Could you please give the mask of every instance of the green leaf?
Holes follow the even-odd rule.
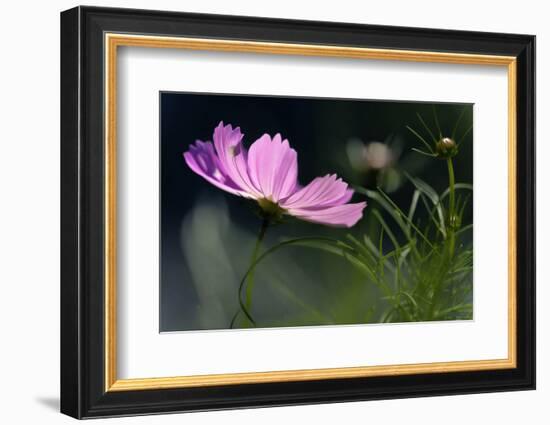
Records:
[[[473,191],[473,186],[472,184],[464,183],[456,183],[455,186],[455,190],[468,190]],[[442,194],[440,198],[441,201],[446,198],[449,194],[450,192],[450,188],[447,188]]]
[[[375,245],[366,234],[365,234],[363,238],[364,242],[364,246],[369,249],[370,252],[375,256],[376,260],[381,260],[378,248]],[[392,274],[395,273],[395,268],[390,262],[386,261],[385,260],[384,265]]]
[[[456,232],[457,237],[458,235],[467,231],[473,229],[473,224],[469,224],[469,225],[464,226]]]
[[[435,190],[427,183],[421,179],[413,177],[407,173],[405,173],[406,176],[416,188],[418,190],[422,193],[428,197],[433,204],[436,209],[439,221],[439,228],[442,233],[445,234],[445,221],[443,211],[441,204],[441,200],[439,196]]]
[[[418,190],[426,195],[431,201],[434,205],[439,203],[439,196],[435,190],[426,182],[419,178],[413,177],[409,174],[405,172],[405,175]]]
[[[435,154],[434,153],[432,146],[417,132],[412,128],[408,126],[405,127],[416,136],[425,146],[431,154]]]
[[[418,112],[416,115],[426,130],[430,135],[431,136],[434,143],[438,141],[437,140],[435,136],[433,134],[431,130],[426,124],[422,117]]]
[[[407,221],[407,222],[418,234],[424,241],[429,246],[433,249],[433,244],[429,241],[422,231],[416,227],[412,221],[408,219],[408,218],[390,198],[380,189],[379,190],[380,193],[386,201],[395,209],[394,211]]]
[[[378,210],[374,209],[372,213],[377,219],[381,225],[384,229],[385,232],[387,233],[395,248],[397,250],[400,246],[395,236],[381,215]]]
[[[455,306],[440,311],[435,314],[436,318],[445,318],[449,313],[458,312],[468,312],[472,310],[473,306],[472,304],[463,304]]]
[[[357,239],[351,234],[346,234],[346,238],[350,240],[353,245],[353,247],[357,250],[359,255],[363,258],[365,262],[372,261],[374,264],[377,260],[371,251]]]
[[[430,206],[428,202],[426,194],[421,193],[420,197],[425,208],[429,215],[430,219],[434,224],[436,228],[440,231],[444,238],[446,238],[446,230],[444,225],[444,221],[442,216],[437,209],[438,205],[434,206],[434,205]],[[437,212],[437,217],[435,216]]]
[[[409,300],[415,309],[419,308],[418,307],[418,304],[415,299],[414,299],[412,295],[405,291],[403,291],[399,294],[405,295]]]
[[[415,148],[411,148],[411,150],[423,155],[434,158],[438,156],[432,153],[429,153],[419,149]]]
[[[474,126],[470,126],[461,137],[457,143],[457,148],[460,147],[460,146],[465,138],[472,129],[473,127]]]
[[[468,107],[464,107],[461,112],[456,122],[451,136],[453,140],[456,140],[456,133],[459,125],[462,119],[467,108]]]
[[[385,211],[389,213],[400,228],[407,237],[410,237],[410,230],[409,228],[403,219],[401,214],[398,208],[387,201],[379,192],[370,190],[360,187],[355,190],[366,195],[371,199],[376,201]]]
[[[367,264],[357,257],[352,247],[341,241],[336,240],[316,239],[310,239],[304,238],[293,243],[293,245],[302,246],[321,250],[341,256],[355,266],[359,271],[368,276],[371,280],[376,281],[376,277],[369,264]]]
[[[415,213],[418,202],[420,196],[420,192],[416,189],[411,200],[411,205],[409,209],[408,216],[409,221],[412,221]]]
[[[348,253],[344,253],[344,257],[360,271],[364,273],[373,283],[377,283],[378,281],[374,272],[366,265],[358,259],[352,255]]]
[[[442,138],[442,134],[439,122],[436,111],[435,106],[436,105],[432,105],[433,112],[435,124],[439,134],[439,138],[441,139]]]

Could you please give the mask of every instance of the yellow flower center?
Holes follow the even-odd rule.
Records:
[[[282,217],[287,211],[279,206],[280,205],[267,198],[257,199],[257,201],[262,210],[263,216],[273,222],[280,221]]]

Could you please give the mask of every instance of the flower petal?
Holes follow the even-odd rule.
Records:
[[[184,153],[185,161],[192,170],[217,187],[230,193],[258,200],[265,198],[277,203],[286,213],[311,222],[334,226],[352,227],[361,219],[366,202],[348,204],[354,192],[337,175],[328,175],[316,178],[305,187],[301,187],[297,182],[298,168],[296,151],[278,134],[272,138],[265,134],[252,144],[249,153],[242,144],[243,135],[238,127],[234,129],[231,125],[224,126],[221,121],[214,131],[214,143],[198,141]]]
[[[258,191],[252,183],[248,172],[247,157],[248,153],[246,149],[242,144],[243,135],[237,126],[234,130],[231,125],[224,126],[221,121],[214,131],[213,139],[216,152],[220,162],[227,174],[235,183],[242,190],[248,193],[249,197],[256,199],[261,198],[262,194]]]
[[[265,134],[251,145],[248,155],[248,164],[249,174],[252,182],[258,191],[261,192],[263,197],[270,199],[275,202],[292,194],[296,187],[298,172],[297,155],[296,151],[289,146],[288,140],[282,140],[280,134],[275,135],[273,139],[267,134]]]
[[[183,154],[185,160],[188,166],[196,173],[217,187],[228,192],[236,195],[249,197],[249,195],[240,188],[227,174],[223,166],[215,154],[213,146],[211,142],[205,142],[197,140],[194,145],[190,146],[188,151]]]
[[[351,227],[356,224],[362,216],[363,209],[367,206],[365,202],[352,204],[348,204],[352,197],[354,192],[348,185],[335,175],[327,175],[325,176],[316,178],[306,186],[302,188],[286,199],[282,200],[281,205],[289,214],[304,220],[327,225],[336,226]]]
[[[287,209],[288,213],[303,220],[315,223],[338,227],[352,227],[362,218],[363,210],[366,206],[366,202],[361,202],[359,203],[347,204],[318,209]]]
[[[350,200],[354,190],[349,189],[347,184],[335,175],[327,175],[325,176],[316,178],[306,186],[299,190],[289,197],[281,202],[281,206],[286,209],[293,208],[317,208],[339,205],[346,203]]]

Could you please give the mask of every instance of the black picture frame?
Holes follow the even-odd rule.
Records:
[[[76,418],[84,418],[253,407],[320,403],[535,389],[535,36],[525,35],[379,26],[123,9],[77,7],[61,13],[61,412]],[[517,367],[512,369],[355,378],[113,392],[105,392],[104,294],[104,145],[104,32],[151,34],[158,35],[356,47],[515,56],[517,62]]]

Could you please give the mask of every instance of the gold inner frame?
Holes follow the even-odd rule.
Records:
[[[516,89],[517,81],[515,56],[503,56],[383,49],[228,40],[169,37],[105,33],[105,188],[105,330],[105,391],[123,391],[242,384],[398,375],[422,373],[439,373],[516,368],[516,255],[517,251],[516,208]],[[288,55],[317,56],[400,61],[502,66],[507,68],[508,76],[508,357],[504,359],[463,361],[314,369],[183,376],[122,379],[117,378],[116,272],[116,210],[116,183],[117,51],[119,46],[239,52]]]

